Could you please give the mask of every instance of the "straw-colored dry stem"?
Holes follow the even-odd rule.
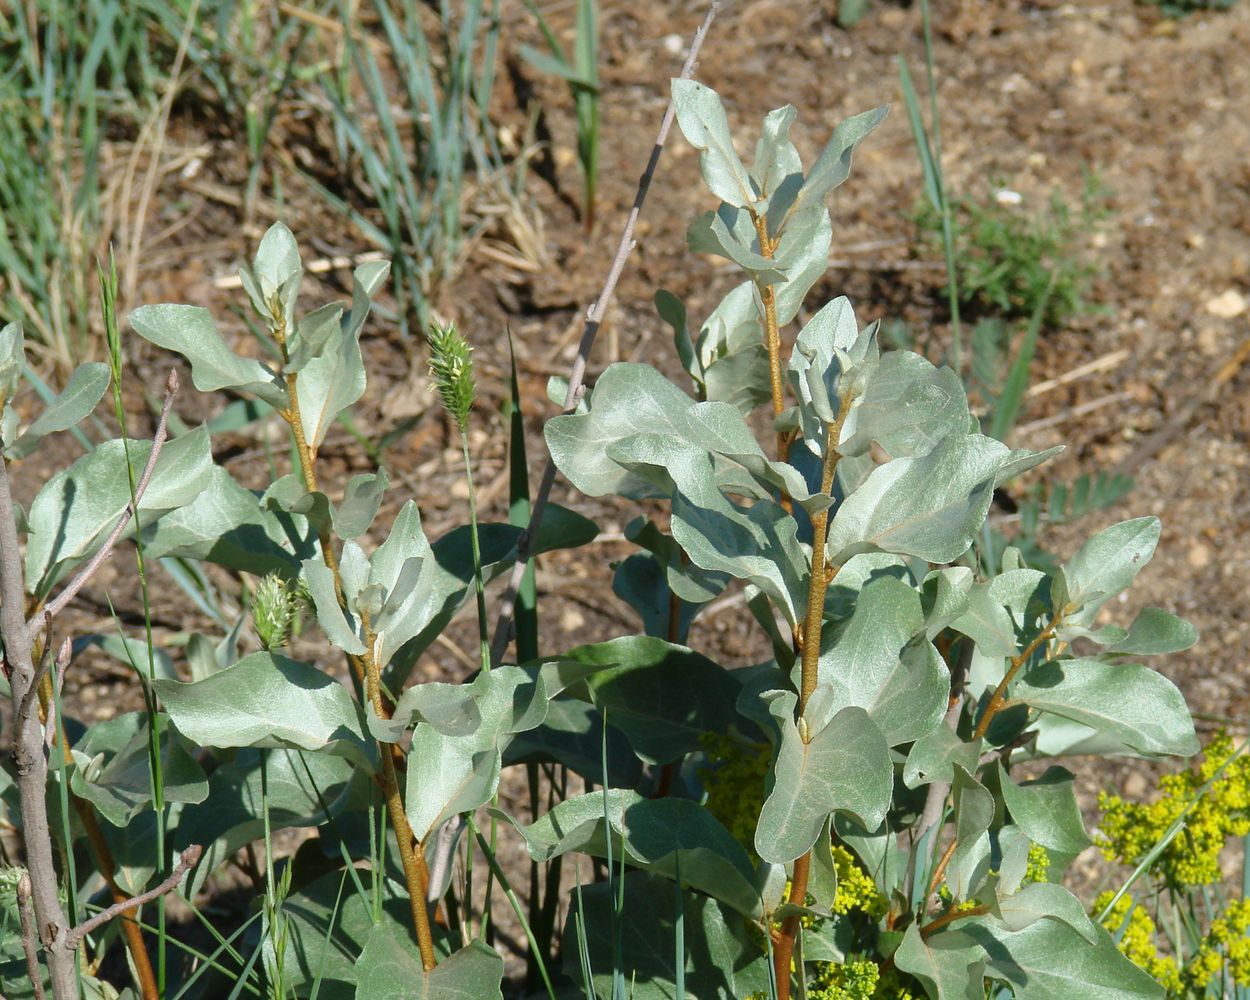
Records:
[[[779,417],[784,409],[785,403],[780,331],[777,317],[775,285],[758,285],[764,311],[765,343],[768,354],[771,401],[774,418]],[[768,232],[766,216],[756,214],[754,218],[761,256],[771,259],[776,250],[777,242],[773,240]],[[780,461],[787,461],[791,438],[787,433],[777,432],[777,453]],[[790,498],[782,496],[782,504],[788,511],[792,508]]]
[[[817,685],[825,596],[835,568],[826,565],[826,547],[829,513],[827,508],[812,518],[813,529],[812,562],[801,647],[801,683],[798,709],[800,717],[804,714],[807,704]],[[826,427],[826,448],[822,474],[821,493],[830,496],[839,458],[838,446],[843,426],[855,398],[848,393],[841,401],[836,421]]]
[[[401,755],[397,746],[379,741],[378,748],[382,771],[379,780],[398,845],[412,912],[412,917],[424,968],[430,970],[436,963],[426,899],[428,876],[407,818],[397,775],[396,757]],[[288,407],[280,413],[293,432],[303,483],[309,492],[320,491],[315,469],[316,453],[304,434],[297,390],[297,375],[288,373],[285,377],[289,400]],[[390,718],[391,710],[383,694],[380,667],[373,654],[373,644],[367,617],[364,621],[366,637],[366,653],[362,656],[348,656],[349,662],[362,686],[366,698],[373,706],[380,718]],[[330,532],[327,526],[319,532],[323,560],[333,576],[338,600],[343,603],[345,597],[336,554]],[[277,324],[272,331],[285,359],[286,353],[285,329]],[[281,309],[275,309],[273,314],[281,316]]]

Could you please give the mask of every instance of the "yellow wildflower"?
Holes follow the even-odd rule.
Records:
[[[837,891],[831,908],[834,913],[845,914],[855,910],[860,910],[874,918],[882,917],[888,909],[888,900],[878,890],[874,881],[863,869],[849,850],[839,844],[834,844],[831,851],[837,874]]]
[[[1219,974],[1223,966],[1223,961],[1217,949],[1204,942],[1197,953],[1187,962],[1183,970],[1183,978],[1188,992],[1197,992],[1200,996],[1204,993],[1208,983]]]
[[[705,807],[754,858],[754,833],[765,798],[765,782],[771,762],[769,748],[763,744],[743,744],[728,735],[705,733],[702,739],[707,764],[697,772],[706,792]]]
[[[1024,884],[1047,881],[1049,873],[1050,857],[1046,848],[1039,844],[1034,843],[1030,845],[1027,857],[1026,870],[1023,881]]]
[[[1131,961],[1150,975],[1170,993],[1180,991],[1182,987],[1180,971],[1174,958],[1160,955],[1154,941],[1156,930],[1154,922],[1144,907],[1138,905],[1126,892],[1103,921],[1104,926],[1113,936],[1119,934],[1119,950]],[[1101,912],[1111,900],[1113,893],[1107,892],[1100,895],[1094,906],[1095,912]]]
[[[1246,935],[1250,927],[1250,901],[1238,900],[1230,903],[1223,916],[1212,922],[1209,939],[1223,948],[1231,976],[1238,985],[1250,987],[1250,938]]]
[[[808,1000],[873,1000],[879,979],[879,969],[876,963],[871,961],[851,961],[842,965],[824,962],[816,963],[816,971],[807,987]]]
[[[1192,803],[1180,834],[1173,838],[1152,866],[1152,871],[1172,888],[1207,885],[1220,881],[1219,855],[1228,837],[1241,837],[1250,832],[1250,757],[1240,756],[1233,760],[1233,739],[1221,731],[1206,747],[1203,761],[1197,769],[1163,777],[1158,784],[1162,794],[1157,802],[1146,804],[1128,801],[1105,793],[1099,797],[1103,814],[1098,844],[1107,859],[1135,866]]]

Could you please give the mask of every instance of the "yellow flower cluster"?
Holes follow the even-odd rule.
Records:
[[[879,969],[875,961],[849,961],[841,965],[833,963],[816,963],[816,973],[807,986],[808,1000],[875,1000],[879,977]]]
[[[854,912],[862,912],[875,919],[883,917],[888,909],[888,899],[878,890],[874,881],[863,869],[850,851],[839,844],[833,844],[830,849],[837,876],[837,885],[833,902],[828,907],[833,914],[844,915]],[[804,927],[813,927],[819,918],[806,914],[801,920]],[[818,902],[809,892],[807,899],[809,905]],[[785,896],[789,896],[791,881],[787,878]]]
[[[1121,897],[1102,923],[1113,936],[1120,934],[1119,949],[1128,959],[1148,973],[1171,994],[1180,992],[1183,984],[1180,971],[1174,958],[1160,955],[1155,944],[1156,925],[1144,907],[1138,905],[1127,892]],[[1104,892],[1095,902],[1094,913],[1102,912],[1113,897],[1113,892]]]
[[[1250,927],[1250,901],[1238,900],[1229,904],[1224,916],[1212,922],[1208,940],[1212,953],[1217,947],[1223,950],[1232,979],[1240,986],[1250,986],[1250,938],[1246,935]],[[1203,985],[1212,977],[1208,976]]]
[[[888,899],[880,893],[874,881],[863,869],[849,850],[839,844],[834,844],[831,851],[837,874],[837,890],[830,910],[842,915],[858,909],[876,919],[884,916],[888,908]]]
[[[811,1000],[923,1000],[924,993],[915,993],[905,985],[899,973],[892,967],[883,973],[875,962],[868,960],[853,960],[843,964],[821,962],[814,964],[815,973],[807,983],[807,997]],[[767,993],[758,992],[748,996],[745,1000],[767,1000]]]
[[[706,792],[705,807],[754,858],[754,836],[757,823],[765,798],[764,790],[771,759],[768,746],[764,744],[742,744],[728,735],[707,733],[701,738],[708,765],[697,772]]]
[[[765,784],[772,757],[766,744],[744,744],[728,735],[708,733],[701,739],[707,764],[698,772],[705,791],[705,808],[754,856],[753,844],[756,825],[765,797]],[[810,1000],[918,1000],[923,994],[913,994],[893,968],[882,975],[877,964],[869,960],[853,960],[845,964],[817,962],[808,966],[812,971],[807,993]],[[830,849],[837,876],[837,891],[828,908],[837,915],[863,913],[875,921],[888,911],[888,901],[849,849],[837,843]],[[820,919],[804,915],[803,926],[812,928]],[[766,994],[754,994],[745,1000],[766,1000]]]
[[[1221,731],[1205,749],[1204,760],[1197,770],[1164,776],[1158,784],[1163,795],[1151,805],[1128,801],[1104,793],[1099,799],[1103,814],[1098,844],[1107,859],[1135,866],[1153,847],[1192,802],[1183,833],[1172,840],[1152,866],[1152,871],[1172,887],[1210,885],[1221,878],[1218,858],[1228,836],[1242,837],[1250,832],[1250,755],[1234,758],[1233,739]]]
[[[1047,881],[1049,875],[1050,857],[1046,848],[1039,844],[1032,843],[1028,851],[1026,867],[1023,883],[1027,884]]]
[[[956,902],[948,885],[943,884],[938,890],[937,896],[945,906],[956,913],[974,910],[980,905],[975,898],[966,899],[961,902]],[[991,870],[990,875],[997,875],[996,871]]]
[[[1214,920],[1196,952],[1181,967],[1173,957],[1159,954],[1155,944],[1156,925],[1145,908],[1137,903],[1126,893],[1102,923],[1113,935],[1120,934],[1119,949],[1135,964],[1147,972],[1172,996],[1204,996],[1209,983],[1221,973],[1227,963],[1228,975],[1240,986],[1250,986],[1250,900],[1236,900],[1230,903],[1222,916]],[[1102,894],[1095,903],[1095,913],[1105,908],[1114,894],[1108,892]]]

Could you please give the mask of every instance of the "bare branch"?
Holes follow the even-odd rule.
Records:
[[[951,669],[951,694],[943,724],[953,731],[957,731],[966,696],[964,689],[967,675],[971,665],[974,644],[969,640],[960,644],[959,655]],[[929,784],[921,816],[911,836],[911,843],[919,844],[923,837],[941,821],[945,812],[947,798],[951,789],[951,782],[936,781]],[[917,859],[916,850],[910,853],[905,884],[912,885]]]
[[[30,688],[26,693],[19,707],[19,716],[24,716],[33,708],[33,701],[37,696],[44,675],[53,659],[46,651],[37,668]],[[55,660],[59,676],[63,674],[65,668],[68,664],[72,649],[72,643],[68,635],[55,655]],[[45,618],[46,632],[45,651],[50,647],[52,634],[52,619],[49,613]]]
[[[21,932],[21,942],[27,966],[28,974],[32,984],[36,1000],[44,1000],[45,996],[35,940],[35,915],[31,900],[32,888],[29,873],[24,873],[19,880],[16,892]]]
[[[590,352],[623,269],[635,245],[634,231],[675,115],[675,106],[670,98],[646,167],[641,177],[633,205],[628,216],[604,286],[593,306],[588,311],[576,358],[571,369],[564,405],[564,413],[572,412],[582,397],[585,372]],[[556,471],[553,460],[548,456],[539,488],[534,500],[529,524],[518,541],[517,558],[507,584],[495,630],[491,651],[491,664],[499,663],[510,641],[516,598],[530,557],[532,546],[555,480]],[[681,79],[689,79],[695,68],[700,50],[712,23],[720,8],[720,0],[712,0],[705,18],[692,40],[688,56],[680,74]]]
[[[71,948],[76,947],[83,938],[113,919],[175,890],[186,872],[198,862],[202,854],[202,846],[193,844],[183,851],[179,862],[168,877],[157,886],[148,891],[112,905],[71,930],[68,935],[68,943]]]
[[[46,804],[48,769],[40,723],[33,703],[26,697],[34,685],[36,673],[32,656],[32,632],[25,618],[25,587],[15,508],[10,488],[7,465],[0,458],[0,631],[8,664],[13,711],[12,740],[14,765],[20,796],[20,808],[35,932],[42,944],[54,996],[59,1000],[71,1000],[78,995],[74,956],[65,939],[68,923],[58,895],[58,881]]]
[[[45,608],[47,614],[54,616],[64,608],[90,579],[109,556],[135,512],[135,508],[148,487],[167,434],[167,423],[173,400],[178,388],[178,379],[175,371],[171,370],[166,381],[164,402],[147,462],[135,489],[135,495],[101,548],[89,562]]]

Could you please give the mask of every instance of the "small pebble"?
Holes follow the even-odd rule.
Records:
[[[1206,308],[1208,312],[1220,318],[1229,319],[1237,317],[1246,311],[1248,304],[1246,298],[1234,289],[1229,289],[1221,294],[1207,301]]]

